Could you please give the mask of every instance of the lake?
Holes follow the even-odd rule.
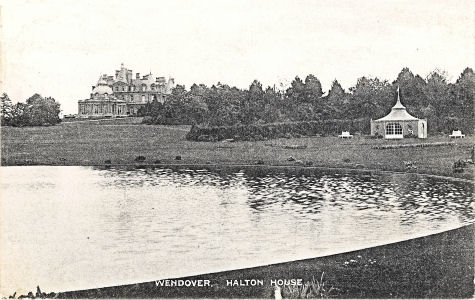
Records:
[[[45,292],[73,290],[140,282],[262,265],[337,253],[394,242],[447,230],[474,222],[473,186],[467,183],[410,174],[352,174],[341,171],[283,172],[277,169],[272,172],[226,171],[117,168],[106,169],[86,167],[29,166],[25,167],[1,167],[1,261],[2,271],[0,275],[1,293],[8,296],[20,288],[20,293],[35,291],[38,284]]]

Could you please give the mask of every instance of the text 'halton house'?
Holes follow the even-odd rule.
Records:
[[[78,117],[122,117],[132,115],[136,115],[139,109],[149,103],[155,100],[163,103],[168,95],[170,95],[175,84],[173,78],[165,79],[165,77],[153,77],[152,73],[147,74],[140,77],[140,73],[136,73],[134,79],[132,70],[125,68],[123,63],[120,69],[115,71],[115,76],[104,74],[100,76],[96,85],[92,87],[92,91],[89,99],[78,100]]]

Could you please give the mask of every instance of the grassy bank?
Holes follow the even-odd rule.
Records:
[[[404,145],[421,143],[420,139],[407,139],[398,141],[378,140],[357,136],[352,139],[340,139],[336,137],[310,137],[251,142],[247,141],[226,143],[222,142],[193,142],[184,140],[189,126],[156,126],[137,124],[137,122],[107,120],[64,123],[58,126],[21,128],[5,127],[1,129],[2,165],[103,165],[106,160],[110,160],[112,164],[133,164],[136,156],[145,156],[145,163],[152,163],[158,160],[163,164],[183,163],[190,164],[247,164],[290,165],[309,165],[324,167],[335,167],[424,173],[472,179],[472,164],[462,173],[453,173],[452,166],[456,160],[470,158],[470,151],[473,141],[471,136],[454,141],[445,136],[432,136],[422,141],[429,146],[421,147],[380,147],[387,145]],[[291,155],[297,161],[287,161]],[[175,160],[176,156],[182,156],[180,161]]]
[[[461,228],[416,239],[335,255],[238,270],[229,271],[182,278],[184,280],[210,280],[210,287],[169,287],[157,286],[155,282],[150,282],[111,287],[51,294],[48,296],[62,298],[150,298],[173,297],[177,298],[188,297],[231,298],[273,298],[273,290],[270,279],[302,279],[303,283],[315,280],[324,283],[324,294],[316,296],[327,296],[335,298],[465,298],[473,297],[474,224]],[[243,280],[257,279],[262,280],[264,284],[259,286],[229,286],[226,281]],[[290,292],[288,287],[282,287],[283,297],[297,295]]]

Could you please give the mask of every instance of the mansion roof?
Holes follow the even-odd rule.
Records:
[[[97,85],[92,91],[92,94],[98,94],[102,95],[103,94],[107,94],[112,95],[113,93],[112,88],[111,88],[107,85],[103,84],[99,84],[101,85]]]
[[[163,87],[165,93],[170,93],[174,85],[174,79],[169,77],[168,81],[163,77],[154,77],[151,72],[147,74],[140,77],[140,73],[136,73],[134,79],[133,75],[132,70],[125,68],[123,63],[120,69],[115,71],[115,76],[111,76],[106,74],[101,75],[97,84],[98,86],[100,82],[104,82],[111,87],[117,85],[122,85],[133,86],[137,88],[136,90],[142,87],[146,87],[146,91],[152,89],[155,87]]]

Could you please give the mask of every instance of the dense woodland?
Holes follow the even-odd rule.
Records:
[[[375,78],[362,77],[357,80],[356,85],[345,91],[336,79],[334,80],[328,93],[324,94],[319,79],[313,75],[308,75],[303,81],[297,76],[291,83],[290,87],[285,90],[281,90],[271,87],[264,88],[260,82],[256,80],[245,90],[219,83],[210,87],[202,84],[195,84],[187,91],[184,86],[179,85],[174,88],[171,94],[163,104],[156,101],[148,104],[138,112],[144,117],[144,122],[150,124],[187,124],[200,125],[200,128],[213,127],[241,127],[251,125],[255,127],[263,124],[311,121],[314,127],[318,123],[322,125],[318,128],[332,128],[337,131],[344,127],[365,134],[369,133],[369,120],[385,116],[396,102],[396,88],[400,87],[402,102],[413,116],[427,119],[429,133],[443,132],[448,133],[456,129],[469,133],[473,133],[474,108],[475,74],[471,68],[466,68],[453,84],[449,82],[445,73],[437,70],[429,74],[425,79],[418,75],[414,75],[408,68],[404,68],[392,83]],[[25,103],[20,102],[13,105],[5,92],[1,97],[1,124],[13,126],[33,126],[52,125],[59,122],[60,104],[50,97],[46,97],[36,94],[27,99]]]
[[[35,94],[27,99],[25,103],[19,102],[13,105],[7,94],[4,92],[0,98],[1,104],[1,126],[14,126],[18,127],[27,126],[47,126],[56,124],[60,122],[60,104],[50,97],[43,97],[39,94]]]
[[[429,132],[450,132],[456,128],[470,134],[473,130],[473,104],[475,85],[475,74],[471,68],[466,68],[454,83],[449,83],[445,73],[437,70],[429,74],[425,79],[418,75],[414,75],[408,68],[404,68],[392,83],[375,78],[362,77],[357,80],[356,85],[345,91],[337,80],[333,81],[331,89],[324,95],[320,81],[313,75],[308,75],[303,81],[297,76],[291,83],[290,87],[283,91],[270,87],[264,89],[261,83],[256,80],[251,83],[249,89],[245,90],[219,83],[210,87],[202,84],[195,84],[187,91],[184,86],[178,85],[164,104],[156,102],[150,103],[139,112],[145,117],[144,122],[150,124],[198,124],[202,127],[255,125],[260,124],[305,121],[327,122],[333,120],[340,122],[344,121],[368,119],[367,125],[356,128],[362,133],[369,133],[369,119],[376,119],[384,116],[390,111],[396,100],[396,90],[399,85],[403,103],[411,114],[419,118],[427,118]]]

